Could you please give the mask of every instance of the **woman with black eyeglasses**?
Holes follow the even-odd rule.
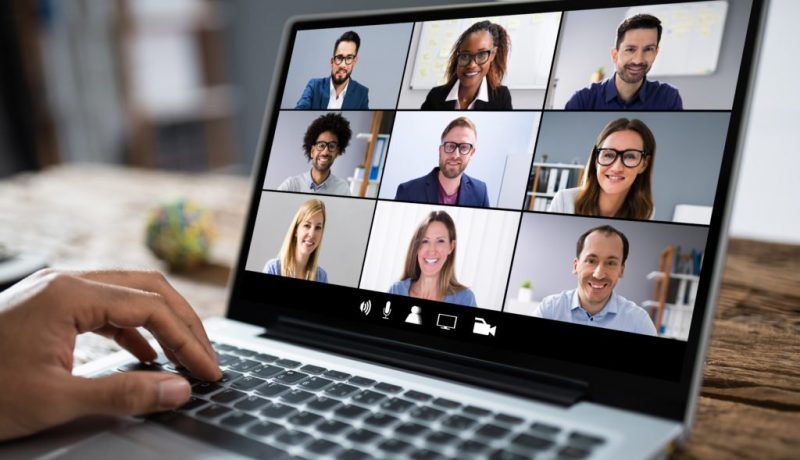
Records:
[[[486,20],[474,24],[462,33],[451,51],[446,74],[448,82],[444,85],[431,89],[420,109],[426,110],[512,110],[511,95],[507,87],[501,85],[507,66],[507,58],[511,43],[507,31],[500,25]]]
[[[652,175],[656,145],[655,138],[646,124],[637,119],[620,118],[609,122],[599,134],[587,162],[580,187],[562,190],[556,193],[548,209],[549,212],[595,216],[637,219],[653,219],[655,212],[652,196]]]

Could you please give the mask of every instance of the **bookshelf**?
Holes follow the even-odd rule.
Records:
[[[688,272],[679,272],[675,270],[684,271],[685,265],[681,261],[687,257],[680,255],[680,247],[668,246],[660,254],[659,270],[653,271],[646,276],[647,280],[655,281],[653,300],[646,300],[642,305],[652,313],[657,332],[662,337],[686,340],[688,336],[699,283],[699,263],[689,268]],[[701,261],[702,255],[698,255],[698,259]],[[675,266],[674,261],[679,262]]]
[[[555,193],[563,189],[570,188],[578,186],[584,170],[584,166],[579,164],[555,163],[534,162],[531,176],[529,182],[525,199],[525,209],[532,211],[546,211]]]

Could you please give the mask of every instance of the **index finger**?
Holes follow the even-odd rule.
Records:
[[[73,278],[76,283],[83,283],[82,289],[75,291],[76,295],[70,297],[66,303],[73,311],[73,318],[80,333],[100,329],[109,324],[122,328],[132,328],[142,326],[149,330],[163,347],[171,351],[179,361],[195,375],[206,380],[214,381],[221,378],[221,372],[215,360],[210,357],[202,343],[177,316],[160,294],[111,284],[106,284],[87,279]]]
[[[106,271],[90,271],[77,273],[81,278],[158,293],[162,296],[175,313],[184,323],[195,337],[201,342],[209,356],[216,362],[217,357],[211,345],[201,320],[188,302],[167,280],[159,271],[138,271],[108,270]]]

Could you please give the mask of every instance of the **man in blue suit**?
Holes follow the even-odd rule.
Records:
[[[357,54],[360,46],[360,38],[356,32],[348,31],[338,38],[335,44],[333,57],[330,59],[331,73],[330,77],[310,79],[296,105],[295,109],[330,110],[339,110],[368,109],[368,88],[353,80],[351,75],[358,60]]]
[[[400,184],[397,189],[395,199],[400,200],[426,203],[483,207],[490,206],[485,182],[480,181],[463,173],[476,151],[477,130],[473,122],[466,117],[459,117],[450,122],[442,133],[439,149],[439,166],[435,168],[425,176]]]

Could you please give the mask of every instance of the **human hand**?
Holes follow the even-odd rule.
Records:
[[[222,377],[215,355],[199,319],[186,300],[158,272],[118,271],[66,272],[47,269],[37,272],[0,294],[0,378],[3,388],[0,392],[0,441],[37,432],[88,414],[129,415],[173,409],[185,403],[190,395],[190,385],[182,376],[156,372],[130,372],[95,378],[83,378],[72,375],[74,345],[77,334],[91,331],[112,339],[143,362],[154,360],[158,355],[135,327],[142,326],[151,331],[170,360],[185,367],[199,378],[215,382]]]

